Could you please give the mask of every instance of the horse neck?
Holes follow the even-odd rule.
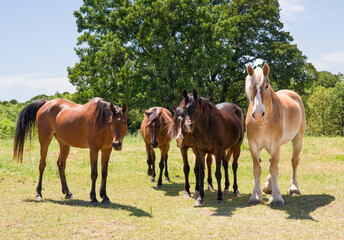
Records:
[[[196,128],[202,129],[206,129],[211,127],[210,125],[212,124],[214,119],[215,119],[216,114],[219,114],[213,110],[208,104],[206,107],[206,109],[201,110],[200,116],[198,122],[195,124]],[[208,113],[204,112],[206,111],[210,111]]]
[[[161,125],[161,129],[160,131],[164,134],[166,134],[172,138],[174,137],[175,133],[174,124],[172,120],[173,119],[170,119],[168,115],[163,112],[160,116],[158,120],[159,120]]]

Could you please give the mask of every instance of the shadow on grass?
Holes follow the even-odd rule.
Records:
[[[162,184],[162,188],[157,190],[156,185],[151,187],[158,191],[166,192],[163,194],[166,196],[179,196],[181,191],[185,192],[184,191],[184,183],[176,183],[172,181],[170,182],[164,182]]]
[[[315,195],[304,195],[294,196],[286,195],[282,196],[285,201],[286,204],[282,207],[271,207],[274,209],[282,211],[286,211],[289,215],[288,219],[292,219],[309,220],[317,221],[310,216],[310,213],[314,212],[317,208],[323,207],[329,204],[335,200],[335,197],[331,195],[325,194],[317,194]]]
[[[91,206],[90,201],[79,200],[77,199],[65,200],[61,200],[45,199],[41,201],[32,200],[30,199],[26,199],[25,202],[34,202],[40,204],[45,203],[43,202],[48,202],[56,204],[71,206],[80,207],[87,207],[102,208],[106,209],[123,210],[130,212],[130,216],[143,217],[148,217],[152,218],[152,215],[148,213],[141,209],[132,206],[113,203],[106,203],[104,204],[100,202],[98,206]]]

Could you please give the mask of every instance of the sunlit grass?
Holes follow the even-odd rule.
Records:
[[[39,144],[36,138],[25,149],[23,163],[20,165],[12,161],[12,149],[13,139],[0,140],[0,188],[2,193],[0,200],[0,235],[2,239],[56,238],[147,239],[189,239],[193,238],[258,239],[300,239],[344,239],[344,193],[343,189],[344,175],[344,138],[325,138],[305,137],[298,173],[298,179],[302,196],[286,196],[291,174],[291,144],[284,145],[281,150],[279,185],[286,205],[278,208],[272,208],[268,205],[269,195],[263,195],[264,205],[249,206],[248,201],[253,188],[252,162],[245,139],[239,161],[238,182],[241,197],[237,198],[231,195],[224,196],[225,205],[215,205],[216,192],[205,191],[205,205],[200,208],[194,208],[194,199],[184,199],[184,178],[181,155],[173,139],[168,161],[171,183],[163,181],[163,190],[155,190],[156,183],[151,183],[146,173],[147,169],[145,147],[140,135],[136,134],[125,138],[122,152],[113,152],[110,159],[107,192],[112,204],[89,207],[89,194],[91,187],[89,151],[85,149],[71,149],[67,162],[66,175],[69,188],[76,198],[75,200],[65,200],[62,192],[56,163],[58,155],[58,145],[54,139],[49,149],[46,168],[43,180],[43,202],[35,202],[34,197],[38,178],[39,152]],[[261,155],[262,163],[262,185],[268,176],[269,155],[263,151]],[[192,167],[190,174],[192,194],[195,186],[195,180],[193,172],[194,156],[189,150],[189,160]],[[99,201],[100,173],[100,163],[98,166],[97,196]],[[157,161],[161,158],[157,150]],[[213,180],[216,186],[215,176]],[[230,179],[232,184],[232,173]]]

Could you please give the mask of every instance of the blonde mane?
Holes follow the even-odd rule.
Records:
[[[255,70],[253,76],[247,75],[245,84],[246,92],[248,99],[251,99],[252,94],[254,90],[257,86],[259,87],[263,85],[264,83],[264,76],[262,68],[258,67]]]

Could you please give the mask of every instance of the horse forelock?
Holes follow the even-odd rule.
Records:
[[[247,98],[251,100],[255,91],[255,90],[257,87],[261,87],[264,83],[265,82],[266,76],[264,76],[262,68],[258,67],[255,70],[254,74],[252,75],[253,76],[247,75],[245,85]]]

